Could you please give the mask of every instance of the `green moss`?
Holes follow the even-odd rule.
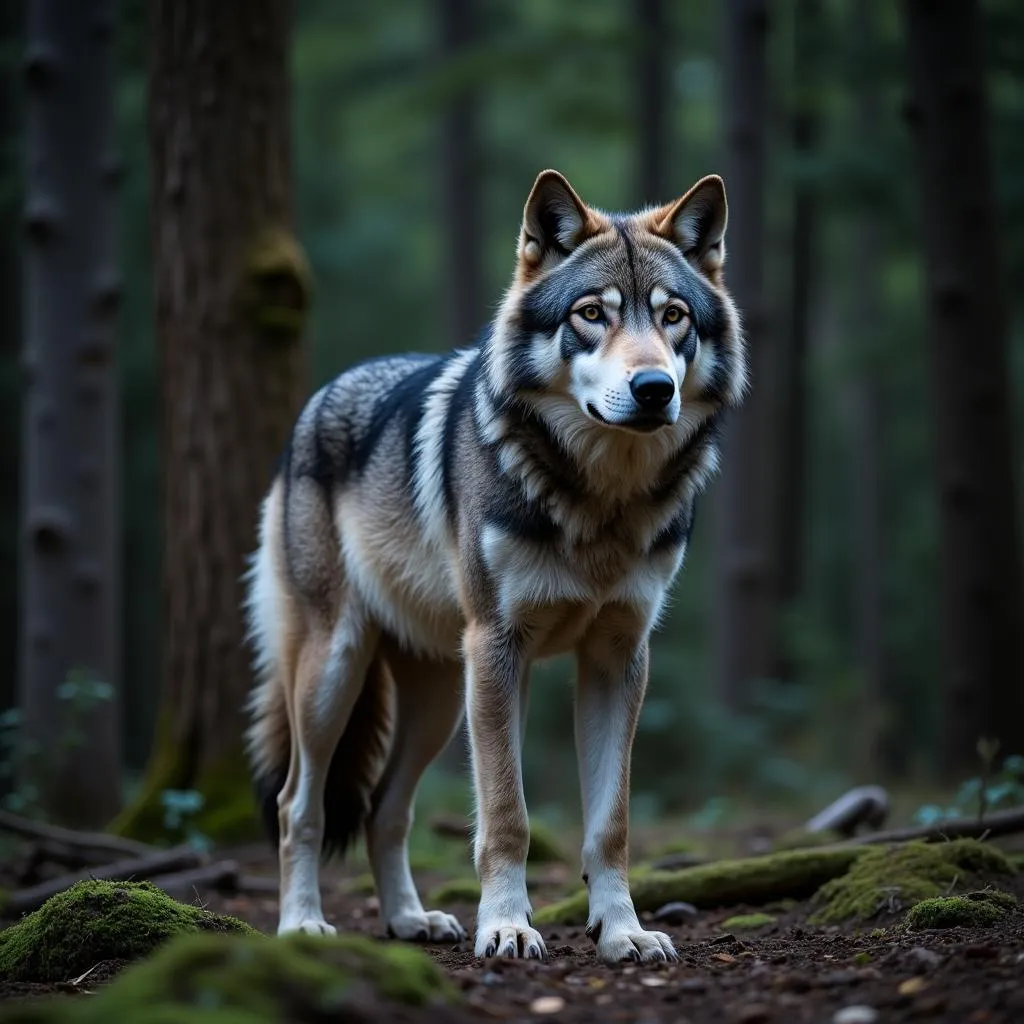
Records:
[[[638,912],[653,911],[667,902],[680,901],[707,908],[741,904],[763,904],[786,898],[800,899],[811,895],[825,882],[842,874],[867,851],[864,846],[815,850],[798,850],[736,860],[727,860],[672,872],[650,871],[630,876],[631,895]],[[575,924],[585,922],[587,915],[587,897],[585,889],[559,902],[540,908],[534,916],[536,924]]]
[[[837,832],[829,831],[823,831],[811,832],[804,829],[795,829],[785,833],[774,842],[774,849],[778,851],[814,848],[830,845],[842,839]]]
[[[133,960],[147,956],[172,937],[204,931],[256,934],[249,926],[234,918],[214,914],[177,902],[149,882],[114,882],[85,880],[52,897],[39,909],[0,933],[0,976],[9,981],[48,982],[68,980],[102,960]]]
[[[376,891],[375,884],[372,873],[366,872],[344,882],[342,886],[344,892],[353,895],[367,896],[374,895]]]
[[[290,232],[280,228],[268,228],[259,233],[249,250],[246,262],[246,278],[242,295],[244,305],[253,323],[261,330],[288,338],[297,337],[303,329],[310,304],[312,289],[312,276],[307,258],[294,235]]]
[[[481,894],[481,888],[477,878],[462,878],[450,880],[435,887],[428,894],[428,903],[432,906],[445,906],[460,903],[475,903],[479,901]]]
[[[563,847],[552,829],[543,823],[535,820],[530,822],[530,844],[527,859],[529,863],[537,864],[544,863],[566,863],[567,857]]]
[[[74,1001],[52,1000],[39,1006],[30,1019],[41,1024],[105,1024],[116,1021],[179,1024],[268,1024],[282,1020],[388,1019],[381,1002],[420,1006],[455,1001],[455,993],[440,969],[422,951],[400,944],[386,944],[355,936],[328,938],[297,935],[281,939],[258,936],[245,937],[193,936],[172,942],[151,960],[129,970],[92,998]]]
[[[1024,871],[1024,851],[1017,852],[1012,852],[1008,854],[1008,858],[1014,869],[1018,872]]]
[[[773,915],[765,913],[753,913],[742,915],[735,915],[723,921],[721,926],[723,930],[732,931],[754,930],[774,923],[776,919]]]
[[[203,808],[187,823],[196,831],[213,840],[224,843],[238,843],[259,839],[263,835],[247,767],[247,761],[240,746],[233,748],[204,767],[198,777],[189,777],[189,767],[182,754],[182,747],[174,741],[169,718],[165,713],[158,724],[151,757],[144,780],[136,797],[109,826],[110,832],[151,843],[183,838],[168,832],[161,795],[168,790],[195,790],[203,795]]]
[[[969,838],[943,843],[913,842],[891,847],[870,847],[845,876],[836,878],[824,885],[814,898],[819,908],[810,920],[815,923],[868,919],[885,910],[900,911],[927,899],[949,894],[956,887],[969,888],[992,878],[1013,874],[1013,869],[1004,854],[991,846]]]
[[[939,897],[922,900],[909,910],[904,923],[909,930],[940,929],[956,927],[987,927],[998,923],[1009,911],[1017,906],[1017,900],[1012,895],[996,890],[985,890],[960,896]]]

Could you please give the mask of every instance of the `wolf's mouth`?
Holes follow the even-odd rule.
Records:
[[[603,416],[592,403],[587,402],[587,411],[592,417],[602,424],[641,433],[650,433],[668,425],[669,421],[662,416],[654,415],[638,415],[628,420],[612,422]]]

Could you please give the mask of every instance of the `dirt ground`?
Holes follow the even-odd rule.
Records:
[[[464,993],[465,1014],[444,1014],[449,1024],[457,1020],[634,1022],[638,1024],[830,1024],[845,1007],[867,1007],[859,1016],[847,1014],[850,1024],[922,1021],[967,1024],[1024,1024],[1024,914],[1017,912],[1000,929],[932,931],[908,936],[892,930],[874,936],[871,931],[893,921],[881,919],[858,930],[809,926],[807,904],[775,909],[776,922],[754,931],[729,933],[721,925],[745,907],[699,912],[680,926],[657,925],[671,935],[681,953],[678,964],[609,968],[599,963],[582,928],[547,928],[548,962],[476,961],[469,943],[428,948]],[[325,914],[338,928],[380,936],[376,898],[347,891],[358,868],[330,868],[325,874]],[[213,911],[234,914],[267,933],[276,928],[277,902],[273,897],[234,896],[198,891],[195,898]],[[549,882],[534,892],[535,907],[564,893],[567,871],[552,869]],[[238,851],[245,871],[273,876],[275,867],[266,852]],[[69,990],[68,986],[5,986],[0,978],[0,999]],[[99,964],[88,980],[92,989],[115,975],[122,963]],[[466,904],[448,908],[471,930],[475,908]],[[420,873],[423,892],[442,878]],[[1018,879],[1017,894],[1024,898],[1024,879]]]

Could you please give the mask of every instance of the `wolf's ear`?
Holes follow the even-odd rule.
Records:
[[[600,229],[597,219],[581,200],[564,176],[554,170],[544,170],[537,178],[525,205],[519,250],[520,263],[527,272],[534,271],[544,263],[546,257],[564,258],[585,239]]]
[[[685,257],[695,268],[712,279],[717,279],[725,258],[725,237],[728,215],[725,187],[722,178],[717,175],[710,175],[701,179],[679,200],[655,212],[654,232],[672,241],[681,248]]]

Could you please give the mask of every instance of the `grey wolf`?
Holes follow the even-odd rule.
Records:
[[[573,651],[577,661],[575,728],[583,809],[582,875],[589,893],[589,931],[604,961],[672,959],[678,956],[668,936],[641,928],[627,885],[630,752],[648,678],[649,640],[691,538],[695,499],[715,470],[721,416],[743,397],[747,371],[739,318],[723,282],[727,205],[723,180],[705,176],[678,201],[628,215],[607,214],[584,203],[564,177],[551,170],[540,173],[525,204],[512,282],[481,339],[448,355],[400,355],[357,364],[320,389],[302,410],[261,512],[259,543],[247,580],[247,615],[259,677],[251,698],[248,750],[270,827],[280,843],[280,932],[333,933],[322,913],[318,869],[320,854],[347,846],[363,829],[387,934],[412,941],[458,941],[466,934],[453,915],[424,909],[410,871],[407,844],[420,776],[467,716],[477,814],[473,853],[482,889],[474,939],[478,957],[545,958],[545,940],[532,926],[525,871],[530,832],[520,770],[529,668],[538,659]]]

